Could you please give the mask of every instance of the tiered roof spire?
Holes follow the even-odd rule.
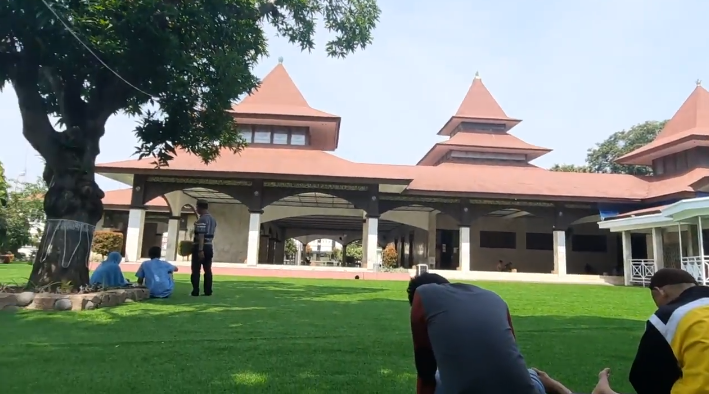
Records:
[[[668,122],[663,129],[652,142],[617,159],[619,164],[646,165],[651,165],[654,159],[691,148],[698,145],[709,146],[709,92],[701,84],[701,80],[696,80],[696,87],[680,108]]]
[[[448,152],[455,151],[495,153],[508,153],[524,155],[527,161],[538,157],[549,152],[551,150],[529,144],[509,134],[509,130],[522,121],[508,116],[497,102],[484,84],[477,71],[469,89],[456,112],[437,134],[450,137],[449,140],[437,144],[420,160],[419,165],[436,165]]]
[[[457,117],[484,120],[512,120],[505,113],[484,84],[480,76],[479,72],[476,72],[475,77],[467,93],[454,116]]]
[[[307,128],[308,132],[308,148],[331,151],[336,149],[339,142],[340,117],[315,109],[311,107],[286,70],[282,57],[278,59],[278,63],[263,79],[259,87],[232,107],[231,112],[238,123],[248,125],[259,125],[276,127]]]

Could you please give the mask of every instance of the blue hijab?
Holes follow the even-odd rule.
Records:
[[[93,273],[90,279],[90,284],[95,285],[99,284],[108,287],[121,287],[127,285],[127,284],[119,265],[122,259],[121,253],[115,252],[111,252],[105,261],[101,263]]]

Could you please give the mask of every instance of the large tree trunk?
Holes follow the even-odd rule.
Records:
[[[53,160],[47,160],[43,176],[49,188],[44,200],[44,206],[47,220],[27,288],[43,288],[54,289],[60,286],[70,286],[76,289],[89,284],[89,261],[95,225],[103,215],[102,199],[104,194],[95,181],[95,161],[98,154],[98,138],[104,131],[84,130],[73,128],[59,134],[60,143],[53,148]]]

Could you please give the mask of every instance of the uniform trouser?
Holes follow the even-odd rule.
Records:
[[[212,270],[213,248],[212,244],[205,244],[203,247],[204,258],[200,260],[198,245],[195,245],[192,251],[191,272],[192,294],[197,295],[199,294],[200,276],[200,271],[204,269],[204,294],[208,295],[212,295],[212,287],[213,279]]]

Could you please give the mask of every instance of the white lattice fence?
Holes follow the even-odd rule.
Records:
[[[631,272],[630,283],[633,284],[645,286],[649,285],[650,279],[654,274],[656,269],[654,259],[632,259],[630,264],[631,268]]]

